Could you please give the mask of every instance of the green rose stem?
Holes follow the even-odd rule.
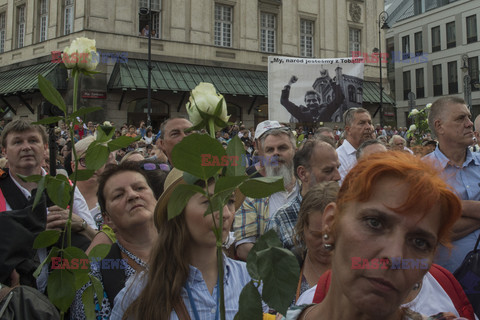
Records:
[[[74,158],[75,168],[73,179],[73,182],[71,194],[69,208],[69,214],[68,219],[66,224],[67,242],[67,247],[71,247],[71,228],[73,208],[74,195],[77,181],[78,163],[78,158],[74,142],[74,127],[72,124],[69,129],[72,143],[72,150]],[[74,81],[73,96],[73,112],[74,114],[77,110],[78,90],[80,73],[75,66],[75,68],[72,71]]]
[[[213,212],[213,208],[211,207],[211,212],[212,218],[214,225],[214,233],[216,237],[217,256],[218,278],[219,291],[220,301],[220,319],[225,320],[226,316],[225,313],[224,290],[224,283],[223,254],[223,241],[222,237],[223,233],[223,208],[224,206],[222,202],[222,205],[219,209],[219,226],[217,227],[214,216]],[[208,120],[208,127],[210,136],[215,140],[215,127],[214,118],[210,117]],[[212,204],[212,200],[209,193],[207,191],[209,203]],[[208,188],[208,180],[205,180],[205,184]]]

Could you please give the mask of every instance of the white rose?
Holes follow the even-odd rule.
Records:
[[[430,103],[426,105],[425,109],[427,109],[431,108],[432,104],[433,103]]]
[[[221,113],[219,117],[222,121],[227,122],[230,116],[227,115],[227,107],[226,102],[222,95],[217,93],[215,87],[210,83],[201,82],[191,93],[189,100],[186,106],[187,112],[189,116],[190,120],[194,126],[198,124],[202,121],[202,118],[196,107],[201,111],[209,115],[213,116],[216,108],[219,101],[223,99],[222,106]]]
[[[96,41],[94,40],[82,37],[77,39],[73,40],[70,46],[65,48],[62,57],[62,59],[67,69],[71,69],[75,68],[82,69],[88,71],[94,71],[96,68],[99,62],[98,56],[96,50]]]
[[[412,124],[409,129],[410,132],[412,132],[416,131],[417,127],[416,129],[416,125]]]
[[[412,109],[411,113],[410,111],[410,116],[413,116],[418,114],[419,112],[416,108],[414,109]]]

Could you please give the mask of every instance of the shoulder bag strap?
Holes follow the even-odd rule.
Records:
[[[181,297],[174,303],[173,307],[179,319],[180,320],[191,320],[190,316],[187,310],[184,302],[182,298]]]

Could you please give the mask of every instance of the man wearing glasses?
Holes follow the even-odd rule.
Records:
[[[341,178],[341,183],[350,170],[357,162],[356,155],[356,151],[363,142],[374,138],[374,127],[373,127],[370,113],[365,108],[349,108],[344,114],[345,133],[346,138],[342,145],[337,150],[340,163],[339,171]]]

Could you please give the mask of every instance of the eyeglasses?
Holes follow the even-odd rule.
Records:
[[[86,168],[86,163],[85,158],[80,158],[78,161],[78,162],[82,167]]]
[[[170,170],[169,166],[167,164],[163,163],[159,164],[155,163],[145,163],[141,165],[140,168],[146,171],[161,170],[165,172],[169,172]]]

